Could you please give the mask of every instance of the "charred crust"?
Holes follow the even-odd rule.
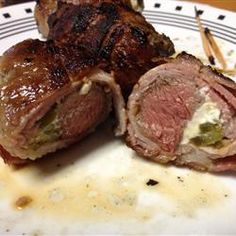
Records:
[[[111,34],[109,38],[108,42],[107,42],[104,44],[100,53],[100,57],[104,59],[109,59],[113,50],[113,47],[114,49],[116,43],[120,37],[124,32],[123,28],[122,26],[118,26]]]
[[[117,7],[115,4],[109,3],[100,3],[102,4],[98,7],[97,12],[100,15],[105,16],[103,20],[97,25],[98,30],[104,37],[106,33],[109,32],[110,27],[114,24],[115,20],[118,19],[118,12]],[[104,38],[103,37],[101,42],[102,44],[102,42]],[[103,45],[99,45],[101,46]]]
[[[25,41],[27,45],[28,44],[27,46],[23,44],[22,45],[24,49],[24,53],[29,55],[36,54],[39,49],[40,47],[41,49],[42,42],[38,40],[28,40],[30,41]]]
[[[215,65],[215,58],[213,56],[209,56],[209,58],[208,59],[211,65]]]
[[[144,17],[139,13],[133,10],[129,1],[113,1],[108,0],[104,1],[74,1],[74,6],[71,1],[59,1],[56,12],[49,16],[49,38],[59,43],[72,44],[79,45],[84,48],[85,54],[92,58],[96,58],[95,63],[102,62],[107,72],[114,71],[115,80],[121,85],[123,92],[128,94],[133,86],[144,73],[158,64],[152,61],[152,57],[169,56],[175,52],[173,44],[169,38],[163,34],[157,33],[152,25],[146,22]],[[84,67],[83,62],[90,64],[91,60],[85,59],[76,64],[76,60],[81,57],[76,53],[66,64],[66,69],[73,73],[73,70],[78,71],[78,66]],[[74,55],[76,49],[73,52]]]
[[[144,46],[145,45],[148,43],[148,39],[146,33],[139,27],[131,27],[131,33],[140,45]]]
[[[27,63],[31,63],[33,60],[33,58],[27,57],[23,60]]]
[[[131,67],[131,64],[128,63],[127,59],[124,55],[123,52],[121,52],[117,54],[117,61],[115,66],[120,69],[128,67]]]
[[[105,36],[105,35],[109,30],[110,26],[111,27],[113,23],[113,19],[106,19],[106,18],[98,24],[98,28],[100,33],[104,36]],[[100,42],[99,43],[100,45]]]
[[[126,11],[130,12],[133,12],[133,10],[131,6],[127,4],[121,3],[122,9],[123,7]]]
[[[57,68],[53,68],[51,71],[50,75],[53,77],[60,79],[65,76],[66,76],[66,71],[62,68],[64,67],[55,67]]]
[[[55,55],[59,53],[59,51],[58,46],[57,48],[51,40],[49,41],[48,41],[46,49],[46,51],[48,54]]]
[[[170,39],[170,38],[163,34],[160,34],[154,31],[156,30],[152,29],[152,31],[150,31],[148,36],[150,44],[152,45],[157,54],[159,54],[159,56],[170,56],[175,53],[175,50],[173,42]]]
[[[81,33],[82,32],[88,27],[90,20],[94,13],[94,8],[90,5],[83,5],[79,7],[77,7],[76,15],[71,17],[72,23],[72,28],[73,32],[77,33]]]
[[[184,51],[180,53],[179,53],[176,58],[177,59],[181,59],[190,61],[197,62],[202,64],[202,63],[199,59],[192,55]]]
[[[108,16],[111,16],[112,18],[113,19],[118,17],[118,14],[117,5],[112,3],[103,2],[103,4],[102,2],[98,8],[98,13],[100,14],[104,14]]]

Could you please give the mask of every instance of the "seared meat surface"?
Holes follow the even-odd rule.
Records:
[[[117,128],[117,135],[123,134],[125,130],[126,120],[123,100],[119,86],[116,85],[112,76],[96,68],[95,63],[84,51],[74,47],[57,45],[53,41],[43,42],[36,40],[26,40],[14,46],[4,53],[0,60],[0,89],[1,93],[0,108],[0,154],[7,163],[19,164],[28,159],[34,160],[46,154],[67,146],[72,143],[79,140],[95,129],[95,127],[107,118],[112,108],[112,103],[116,105],[119,124]]]
[[[83,4],[96,4],[100,2],[103,2],[105,0],[38,0],[35,9],[35,16],[38,23],[39,29],[39,30],[43,35],[46,39],[48,36],[49,32],[48,19],[51,14],[57,11],[58,6],[61,2],[64,3],[76,5]],[[143,9],[143,1],[141,0],[117,0],[115,4],[124,4],[129,7],[140,11]],[[114,2],[110,0],[109,2]]]
[[[79,1],[47,1],[38,1],[36,8],[36,19],[39,25],[39,29],[46,38],[62,43],[72,44],[78,47],[83,48],[88,51],[87,53],[101,62],[100,67],[108,72],[113,72],[116,80],[120,85],[125,94],[129,93],[133,86],[137,81],[140,76],[150,69],[158,65],[158,58],[169,56],[174,53],[174,46],[170,39],[163,34],[157,33],[151,24],[148,23],[142,15],[131,8],[130,1],[93,0],[89,1],[77,0]]]
[[[128,102],[128,120],[129,118],[127,144],[142,156],[158,162],[164,163],[173,162],[178,165],[185,165],[196,169],[212,171],[236,170],[236,84],[231,80],[216,72],[209,67],[204,66],[199,60],[192,56],[182,52],[177,58],[170,61],[151,70],[143,76],[135,86]]]

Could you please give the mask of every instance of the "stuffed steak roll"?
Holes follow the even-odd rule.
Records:
[[[110,0],[38,0],[35,9],[35,17],[36,19],[38,24],[39,30],[46,39],[48,37],[49,29],[48,20],[50,15],[57,11],[58,6],[61,2],[75,5],[84,4],[95,4],[103,1],[104,2],[113,2]],[[137,11],[142,11],[142,10],[144,6],[143,0],[116,0],[115,3],[118,4],[122,4],[133,9]]]
[[[117,135],[124,134],[126,122],[124,105],[119,86],[115,84],[113,77],[103,71],[96,68],[92,59],[82,51],[69,46],[57,46],[52,42],[42,42],[38,40],[26,40],[14,46],[4,53],[0,60],[0,140],[0,152],[5,162],[13,164],[21,163],[28,159],[33,160],[41,157],[46,154],[67,146],[72,143],[79,140],[95,129],[95,127],[107,118],[112,108],[112,103],[115,106],[119,124],[116,131]]]
[[[48,3],[42,1],[38,1],[35,13],[39,29],[47,38],[55,41],[77,45],[86,49],[91,56],[98,59],[99,62],[103,61],[101,68],[109,72],[113,71],[116,81],[121,87],[124,94],[129,94],[133,86],[141,76],[150,69],[158,65],[158,58],[172,55],[174,52],[174,45],[168,37],[155,31],[154,27],[145,20],[141,13],[134,11],[130,6],[129,1],[93,0],[79,1],[47,1]],[[49,18],[45,24],[45,17],[40,17],[46,11]]]
[[[232,81],[208,67],[203,65],[199,60],[192,56],[182,52],[176,59],[171,60],[166,64],[161,65],[151,70],[141,77],[139,81],[134,88],[128,102],[128,130],[127,143],[132,148],[140,155],[161,163],[173,163],[188,166],[198,170],[215,171],[236,170],[236,84]]]

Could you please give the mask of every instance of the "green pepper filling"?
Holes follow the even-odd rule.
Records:
[[[221,142],[223,138],[223,134],[222,127],[219,123],[212,123],[206,122],[208,123],[201,124],[199,128],[200,128],[200,135],[191,139],[191,142],[197,146],[207,146],[216,145],[217,148]]]
[[[38,121],[37,122],[38,128],[39,126],[38,132],[35,136],[31,138],[30,145],[35,151],[37,149],[43,144],[52,142],[56,140],[60,137],[60,133],[58,123],[57,117],[58,111],[57,113],[57,108],[56,106],[51,109],[51,110],[47,112],[45,116],[43,117]]]

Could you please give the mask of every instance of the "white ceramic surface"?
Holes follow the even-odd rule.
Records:
[[[24,168],[14,169],[7,166],[0,159],[0,235],[81,235],[90,234],[94,235],[115,234],[123,235],[128,234],[144,235],[165,234],[215,234],[236,234],[236,187],[236,174],[232,173],[216,175],[205,173],[200,173],[182,168],[170,167],[163,166],[141,159],[119,139],[114,138],[110,123],[100,127],[96,132],[81,142]],[[202,50],[200,38],[194,18],[194,5],[190,3],[162,0],[146,0],[144,14],[157,30],[166,34],[175,42],[177,52],[184,50],[197,56],[207,63],[206,59]],[[33,17],[33,11],[34,3],[28,3],[0,9],[0,54],[16,43],[27,38],[40,38]],[[204,11],[201,16],[203,23],[211,29],[224,53],[231,69],[235,68],[236,60],[236,14],[207,6],[203,5],[197,5],[198,10]],[[28,206],[22,209],[17,209],[15,202],[21,197],[29,197],[32,201]],[[150,178],[159,182],[154,186],[145,185]],[[8,13],[10,17],[3,17]],[[218,19],[221,14],[223,20]]]

